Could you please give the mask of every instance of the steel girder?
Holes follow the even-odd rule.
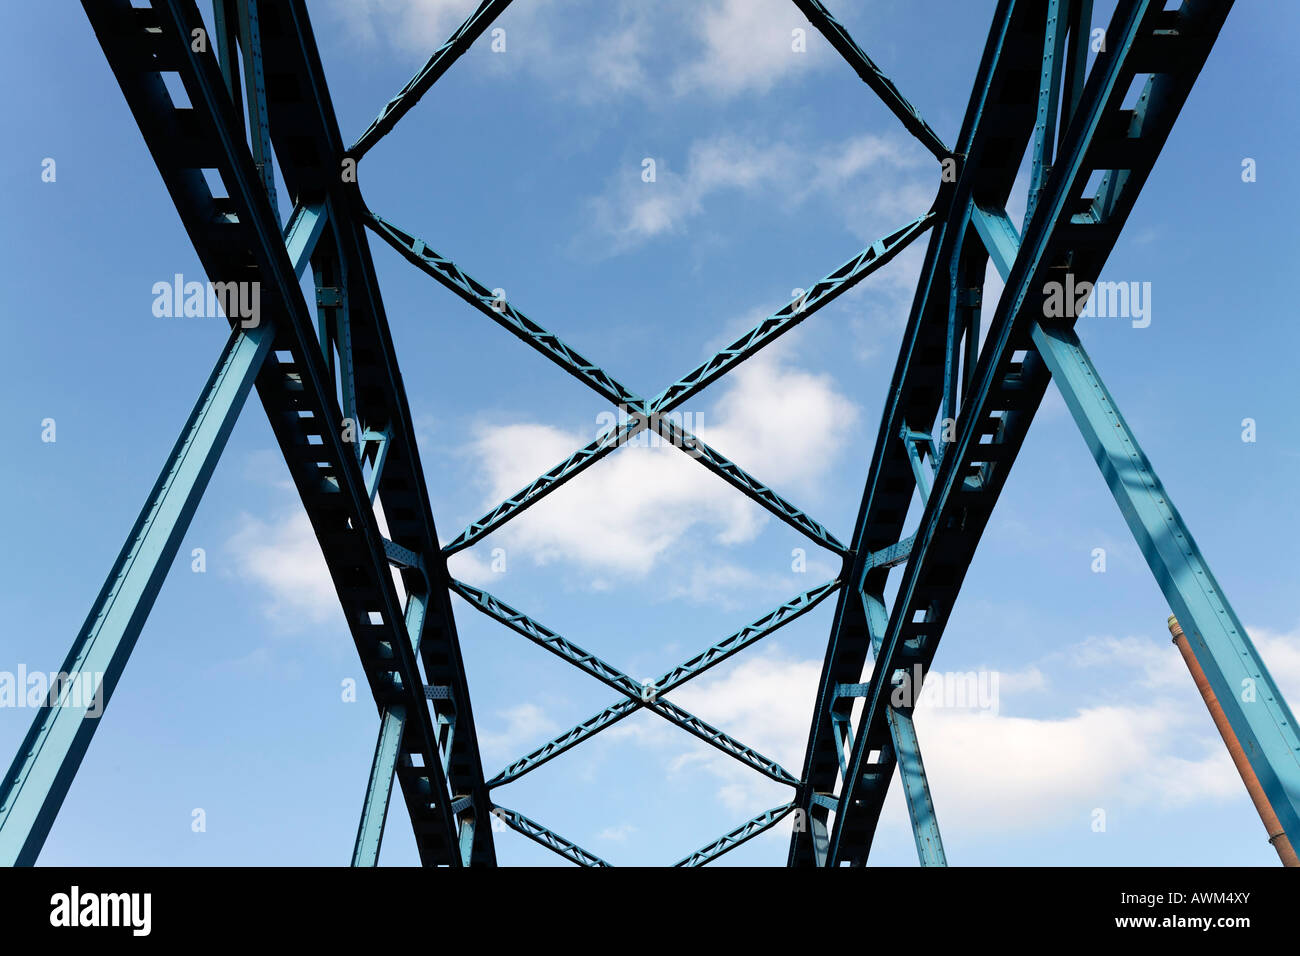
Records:
[[[1187,638],[1283,829],[1292,842],[1300,835],[1300,740],[1294,715],[1153,469],[1073,330],[1039,322],[1032,331],[1035,346],[1047,365],[1153,573]]]
[[[1057,155],[1013,263],[987,339],[965,388],[953,443],[945,447],[878,655],[840,792],[829,801],[812,798],[833,791],[837,775],[826,699],[842,674],[862,668],[867,634],[862,609],[842,597],[828,653],[806,761],[804,805],[812,808],[814,826],[792,837],[790,863],[864,863],[895,760],[889,745],[887,686],[929,667],[969,561],[1048,381],[1048,371],[1031,338],[1035,312],[1043,312],[1034,292],[1069,270],[1080,281],[1093,281],[1107,257],[1232,4],[1189,1],[1176,11],[1145,0],[1121,0],[1106,32],[1106,50],[1099,55],[1076,104],[1060,121]],[[960,290],[942,281],[959,261],[967,275],[980,275],[988,254],[980,234],[992,234],[985,212],[994,209],[993,223],[1002,230],[1010,181],[1038,114],[1035,103],[1053,94],[1041,67],[1049,10],[1059,15],[1062,6],[1007,1],[998,10],[959,146],[966,160],[943,225],[931,243],[884,418],[854,540],[859,557],[888,546],[879,536],[896,537],[907,505],[896,497],[915,488],[901,429],[933,423],[953,362],[928,361],[918,342],[946,342],[949,359],[956,345],[950,332]],[[879,598],[884,586],[880,568],[861,568],[864,595]],[[1135,110],[1121,107],[1132,80],[1150,74]],[[1105,171],[1096,197],[1083,195],[1093,170]]]
[[[333,376],[317,340],[262,177],[245,143],[231,70],[223,71],[207,45],[191,43],[203,22],[191,1],[157,0],[147,10],[121,0],[83,5],[211,282],[258,282],[274,360],[262,364],[255,383],[315,531],[380,711],[399,707],[415,719],[407,725],[396,764],[424,863],[495,862],[489,827],[472,827],[475,814],[489,811],[458,654],[447,592],[441,587],[431,589],[423,568],[403,570],[403,580],[413,598],[429,593],[439,613],[424,615],[422,650],[429,677],[450,688],[450,707],[460,707],[465,731],[457,736],[460,754],[443,755],[442,714],[432,713],[389,569],[389,561],[356,450],[347,443]],[[375,486],[394,542],[419,554],[444,577],[402,389],[360,224],[342,212],[358,199],[347,196],[336,167],[342,148],[302,4],[263,6],[254,31],[247,22],[258,10],[226,3],[218,39],[230,44],[232,13],[241,19],[240,39],[273,51],[278,70],[250,88],[251,122],[261,125],[268,116],[286,182],[298,202],[288,236],[303,235],[299,223],[327,212],[331,230],[309,250],[317,271],[343,275],[362,305],[349,319],[350,331],[376,345],[351,371],[369,382],[367,415],[385,428],[385,466]],[[32,795],[38,783],[49,793],[37,803],[50,808],[5,828],[33,859],[94,726],[39,751],[55,771],[23,776]],[[118,605],[132,620],[125,628],[114,622],[119,650],[109,662],[114,683],[156,590],[156,581],[117,592],[132,601]],[[193,507],[202,483],[185,474],[192,491],[168,501],[167,531],[179,537]],[[178,73],[191,105],[177,108],[162,81],[162,72]],[[217,169],[229,197],[214,197],[200,172]],[[235,54],[227,44],[222,58],[228,68]],[[217,396],[229,403],[229,386]]]
[[[796,802],[808,815],[808,828],[791,836],[790,865],[826,863],[828,807],[814,797],[835,794],[842,758],[832,712],[836,685],[858,683],[872,645],[863,599],[855,592],[860,588],[882,601],[887,573],[899,560],[910,560],[913,544],[899,540],[916,481],[901,433],[909,424],[928,427],[941,405],[950,377],[947,355],[956,347],[949,334],[948,292],[949,264],[957,260],[957,238],[964,225],[961,210],[972,193],[998,196],[1006,203],[1031,120],[1025,104],[1034,101],[1025,77],[1035,77],[1032,44],[1036,25],[1033,5],[1004,0],[998,6],[954,156],[959,166],[956,183],[941,185],[939,211],[944,218],[932,232],[899,357],[889,389],[861,507],[850,546],[854,556],[847,564],[847,586],[837,603],[802,772],[804,788]],[[894,755],[886,747],[881,759],[890,765]],[[979,261],[970,262],[972,274],[978,274]]]
[[[1032,342],[1052,375],[1158,583],[1180,622],[1189,621],[1195,654],[1220,700],[1227,700],[1223,710],[1286,833],[1300,833],[1300,742],[1294,716],[1152,467],[1070,324],[1039,317],[1032,325]],[[1010,220],[977,208],[972,214],[993,261],[1006,279],[1015,261],[1019,242]],[[1141,98],[1134,111],[1133,128],[1143,125],[1152,100]],[[1106,212],[1095,205],[1086,215]]]
[[[265,53],[277,67],[268,77],[268,100],[273,140],[288,189],[300,195],[324,192],[337,210],[337,266],[327,270],[343,283],[338,290],[349,315],[338,323],[345,340],[338,347],[339,379],[353,391],[357,421],[372,434],[370,487],[381,504],[392,545],[419,556],[419,564],[394,556],[393,547],[386,545],[388,560],[399,567],[406,592],[430,595],[418,652],[427,684],[450,687],[449,697],[430,702],[446,747],[446,775],[457,804],[459,825],[472,835],[472,863],[487,866],[496,862],[491,827],[481,824],[490,809],[471,704],[447,582],[445,557],[441,554],[407,399],[364,227],[364,204],[354,182],[340,176],[340,160],[345,152],[304,1],[295,1],[262,12]],[[467,48],[468,39],[439,51],[443,70]],[[417,781],[421,773],[404,753],[399,774]],[[321,289],[318,276],[317,300],[331,301],[329,287]],[[304,97],[298,88],[305,83],[309,95]]]
[[[0,787],[0,865],[33,865],[113,692],[228,437],[272,344],[275,329],[269,322],[246,330],[236,325],[132,531],[59,672],[75,678],[85,674],[96,684],[93,693],[74,700],[69,688],[51,698],[39,711]]]

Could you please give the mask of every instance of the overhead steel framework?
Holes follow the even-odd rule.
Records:
[[[485,0],[348,148],[339,132],[304,0],[215,0],[207,23],[192,0],[83,0],[83,6],[211,283],[260,282],[262,322],[251,328],[232,318],[230,337],[64,664],[64,673],[102,675],[102,703],[110,698],[246,396],[256,388],[321,547],[378,710],[379,732],[351,862],[376,865],[395,780],[425,865],[494,865],[493,818],[580,866],[608,863],[493,798],[493,792],[643,708],[791,790],[789,799],[679,860],[678,866],[703,865],[792,816],[790,865],[865,864],[890,780],[899,772],[922,865],[947,864],[911,709],[936,652],[964,576],[1049,381],[1054,380],[1183,630],[1289,839],[1300,839],[1300,737],[1289,709],[1071,326],[1044,309],[1045,284],[1070,277],[1075,286],[1096,280],[1232,7],[1231,0],[1120,0],[1091,57],[1092,0],[999,0],[958,139],[950,148],[818,0],[793,2],[940,165],[933,206],[861,250],[710,359],[648,399],[624,385],[416,236],[366,208],[355,167],[511,3]],[[838,576],[780,605],[650,682],[640,682],[494,595],[448,576],[446,556],[472,546],[645,430],[654,432],[843,563]],[[461,299],[627,413],[625,418],[440,546],[365,229]],[[926,232],[928,244],[852,536],[845,541],[668,414],[877,270]],[[610,687],[619,697],[608,707],[487,779],[484,775],[450,594]],[[834,596],[835,610],[803,766],[789,770],[666,699],[677,688]],[[77,697],[53,689],[0,786],[0,862],[34,863],[97,726]],[[1005,209],[1025,154],[1031,163],[1026,217],[1018,228]],[[982,280],[991,262],[1005,286],[983,325]],[[275,163],[293,204],[287,224],[277,218]],[[901,534],[914,499],[921,510],[914,535]],[[188,102],[175,102],[164,78],[177,78]],[[214,195],[203,172],[215,170],[226,195]],[[885,587],[895,568],[902,576],[891,602]],[[312,269],[315,303],[298,283]]]

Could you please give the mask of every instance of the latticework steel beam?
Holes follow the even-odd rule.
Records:
[[[658,697],[673,690],[811,610],[839,587],[839,581],[832,581],[801,594],[730,635],[652,682],[636,685],[637,693],[613,704],[511,764],[489,781],[489,786],[495,788],[515,780],[647,705],[649,696]],[[794,782],[787,772],[781,782]]]
[[[696,851],[674,864],[675,867],[697,867],[706,865],[724,854],[773,827],[788,815],[794,808],[794,804],[786,804],[764,812]]]
[[[1013,263],[1006,264],[1007,282],[958,418],[955,442],[946,448],[895,600],[854,739],[854,748],[828,823],[829,808],[812,800],[812,793],[832,792],[839,767],[820,764],[822,721],[830,732],[829,709],[818,703],[804,778],[814,826],[792,838],[791,863],[864,863],[895,762],[888,742],[887,693],[896,674],[928,670],[975,547],[1045,388],[1049,375],[1030,338],[1035,312],[1043,314],[1038,293],[1052,277],[1072,273],[1078,281],[1093,281],[1109,253],[1227,14],[1230,4],[1187,4],[1173,12],[1143,0],[1121,1],[1107,31],[1107,49],[1097,58],[1075,112],[1066,119],[1057,160]],[[1027,145],[1035,116],[1029,84],[1040,76],[1016,68],[1040,59],[1047,22],[1043,5],[1002,2],[962,137],[967,159],[945,227],[936,235],[924,275],[935,276],[937,263],[971,251],[942,242],[946,234],[980,246],[990,227],[975,210],[1002,208],[1015,166],[970,162],[984,131]],[[903,427],[934,422],[939,389],[931,390],[929,402],[909,410],[902,405],[926,369],[913,364],[910,346],[905,345],[859,523],[860,537],[887,531],[893,522],[872,520],[874,487],[888,461],[907,463],[907,452],[899,438]],[[948,312],[944,285],[926,280],[919,291],[910,327],[942,336]],[[840,646],[844,617],[839,615],[828,654],[822,688],[855,652]],[[1145,92],[1132,111],[1120,106],[1133,77],[1150,73]],[[1095,197],[1082,195],[1094,170],[1108,170]],[[878,595],[874,568],[863,588]],[[977,178],[1000,177],[979,189]]]

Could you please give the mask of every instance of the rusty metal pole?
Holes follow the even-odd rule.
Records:
[[[1168,618],[1169,630],[1222,737],[1269,836],[1270,841],[1285,867],[1300,867],[1300,861],[1268,800],[1249,762],[1176,617],[1172,615]]]

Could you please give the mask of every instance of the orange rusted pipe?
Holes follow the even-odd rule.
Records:
[[[1184,633],[1175,616],[1168,617],[1168,626],[1175,644],[1179,650],[1205,703],[1269,835],[1269,841],[1277,852],[1284,866],[1300,868],[1300,861],[1255,774]]]

